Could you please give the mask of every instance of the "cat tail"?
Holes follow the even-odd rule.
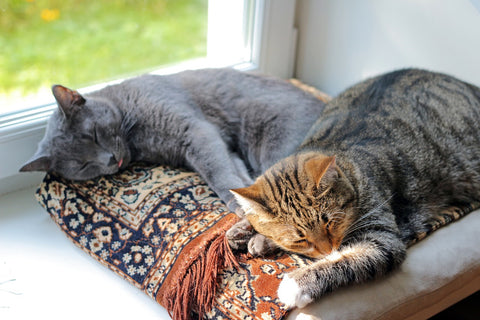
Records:
[[[405,239],[403,239],[407,246],[409,247],[424,239],[433,232],[438,229],[444,226],[461,218],[471,212],[479,208],[480,208],[480,202],[476,201],[468,204],[461,205],[448,207],[434,214],[432,218],[428,220],[422,231],[416,233]]]

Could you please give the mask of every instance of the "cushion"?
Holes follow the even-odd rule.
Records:
[[[131,167],[119,174],[78,183],[65,180],[52,174],[48,174],[36,193],[37,198],[65,234],[78,246],[95,259],[143,291],[167,309],[174,319],[191,319],[199,314],[212,319],[225,319],[237,316],[243,319],[281,319],[287,311],[278,301],[276,290],[283,274],[310,261],[293,254],[283,254],[267,259],[252,259],[247,256],[234,257],[226,244],[224,234],[238,219],[208,187],[199,175],[180,169],[137,165]]]
[[[92,257],[137,287],[166,308],[174,319],[192,319],[201,316],[208,319],[282,319],[288,311],[278,300],[276,290],[284,273],[308,264],[310,260],[294,254],[283,253],[263,259],[241,255],[233,256],[226,243],[224,233],[238,220],[197,174],[182,169],[137,164],[118,174],[78,183],[65,180],[52,174],[47,174],[36,194],[38,200],[65,234],[78,246]],[[401,319],[421,313],[431,315],[480,288],[480,250],[474,237],[480,225],[479,213],[474,213],[437,233],[409,249],[407,259],[400,269],[388,277],[369,283],[341,289],[300,310],[296,310],[289,315],[289,319],[299,318],[344,319]],[[438,218],[432,221],[430,230],[433,231],[475,209],[474,204],[454,211],[439,213]]]

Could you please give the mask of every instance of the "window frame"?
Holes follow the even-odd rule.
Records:
[[[165,74],[187,69],[196,69],[204,67],[218,67],[231,66],[240,70],[257,72],[283,78],[287,78],[293,76],[293,69],[296,44],[296,31],[294,23],[296,0],[244,0],[244,6],[250,6],[255,8],[253,15],[249,17],[252,30],[247,45],[251,46],[250,60],[232,65],[220,65],[207,59],[197,59],[180,63],[171,67],[161,69],[153,73]],[[38,184],[45,173],[18,173],[19,169],[34,153],[40,140],[44,134],[48,118],[56,107],[56,103],[52,103],[6,115],[0,117],[0,155],[3,163],[0,169],[0,194],[3,194]],[[79,90],[82,94],[112,83],[108,82],[100,85],[86,88]],[[209,0],[209,11],[211,5],[215,5],[216,0]]]

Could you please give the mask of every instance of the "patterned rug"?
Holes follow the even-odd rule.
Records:
[[[276,290],[284,273],[308,264],[308,260],[293,254],[284,254],[266,259],[249,258],[245,256],[234,257],[237,263],[218,261],[217,251],[224,245],[218,241],[237,219],[197,174],[178,169],[137,165],[116,175],[79,183],[70,182],[50,174],[46,176],[36,194],[37,199],[67,236],[78,246],[98,261],[143,291],[167,309],[174,319],[196,319],[201,313],[205,319],[281,319],[288,311],[278,300]],[[199,274],[212,273],[214,282],[205,281],[203,277],[191,278],[196,268]],[[207,270],[208,266],[200,264],[201,260],[212,261],[220,267]],[[210,296],[202,296],[206,290]]]

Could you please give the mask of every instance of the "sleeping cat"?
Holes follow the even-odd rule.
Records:
[[[76,91],[57,85],[51,88],[59,106],[49,121],[45,135],[32,159],[22,167],[20,171],[45,171],[54,172],[68,179],[84,180],[115,173],[135,161],[188,167],[200,173],[213,190],[234,210],[238,211],[229,189],[244,187],[251,183],[253,178],[280,159],[292,153],[303,140],[308,130],[323,110],[324,103],[285,81],[241,72],[230,69],[205,69],[164,76],[154,75],[142,75],[82,96]]]
[[[312,264],[285,275],[278,290],[280,300],[290,307],[302,307],[324,294],[344,285],[362,282],[385,274],[397,268],[405,258],[407,248],[417,235],[427,232],[429,224],[440,211],[462,206],[480,199],[480,89],[450,76],[414,69],[406,69],[379,76],[357,84],[328,103],[322,116],[313,126],[306,139],[297,152],[273,165],[249,187],[233,190],[249,221],[259,234],[253,236],[248,247],[257,253],[275,246],[316,259]]]

